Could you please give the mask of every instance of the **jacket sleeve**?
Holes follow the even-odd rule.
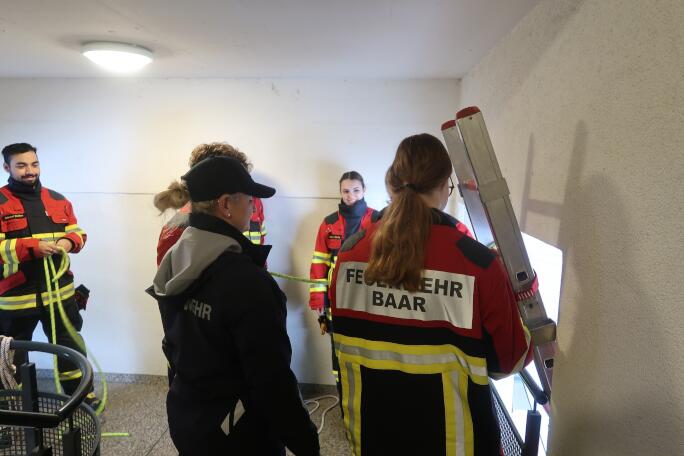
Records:
[[[68,223],[65,229],[65,238],[72,242],[73,247],[70,253],[79,253],[84,246],[87,239],[87,233],[78,225],[76,217],[73,210],[72,204],[67,200],[65,201],[66,207],[66,214],[68,218]]]
[[[522,322],[515,298],[506,272],[499,258],[495,258],[479,279],[478,290],[481,319],[484,330],[484,339],[488,344],[487,363],[490,377],[497,379],[505,377],[521,370],[530,359],[527,355],[530,348],[530,336],[529,332]]]
[[[309,305],[311,309],[322,312],[324,308],[325,299],[328,289],[327,279],[332,259],[332,255],[327,246],[325,239],[325,222],[322,222],[319,228],[316,240],[310,268],[310,278],[313,280],[319,280],[323,279],[327,282],[311,283],[309,287],[310,295]]]
[[[267,234],[266,226],[265,221],[265,217],[263,203],[261,199],[257,199],[257,203],[255,203],[255,218],[259,223],[260,235],[261,237],[260,242],[261,246],[265,244],[265,238]]]
[[[176,243],[183,233],[185,227],[177,226],[164,225],[160,233],[157,246],[157,266],[159,266],[163,258],[170,248]]]
[[[275,295],[281,292],[270,277],[264,277],[265,272],[259,271],[257,282],[246,276],[241,279],[241,283],[250,285],[241,293],[248,298],[243,307],[244,312],[231,323],[231,328],[248,391],[247,410],[265,420],[271,429],[295,455],[319,455],[319,444],[317,431],[310,418],[301,398],[296,377],[290,368],[291,354],[291,345],[286,330],[286,315],[285,300]]]
[[[36,258],[35,252],[38,248],[39,240],[34,238],[5,239],[5,233],[0,233],[0,263],[4,266],[2,274],[4,278],[18,271],[18,265],[23,262],[30,261]]]

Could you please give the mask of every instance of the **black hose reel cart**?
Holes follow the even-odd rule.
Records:
[[[19,367],[22,385],[21,390],[0,390],[0,456],[100,456],[100,427],[99,420],[92,408],[83,402],[91,388],[93,380],[93,373],[91,365],[83,355],[69,348],[46,343],[13,340],[10,345],[10,349],[49,353],[70,361],[75,364],[82,374],[79,386],[71,397],[60,394],[38,391],[37,386],[35,365],[30,362]]]

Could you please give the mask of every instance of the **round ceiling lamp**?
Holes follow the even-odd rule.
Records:
[[[118,73],[131,73],[139,70],[153,60],[153,51],[138,45],[115,42],[89,42],[84,44],[82,48],[82,54],[96,64],[110,71]]]

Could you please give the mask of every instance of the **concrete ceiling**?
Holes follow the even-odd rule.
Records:
[[[459,78],[471,69],[539,0],[147,0],[0,0],[0,77],[110,77],[79,54],[81,45],[85,41],[102,40],[131,42],[153,49],[156,60],[137,75],[141,77],[234,78]]]

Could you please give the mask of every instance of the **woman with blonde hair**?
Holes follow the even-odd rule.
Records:
[[[456,220],[442,212],[453,189],[451,181],[452,167],[446,150],[438,138],[428,134],[406,137],[398,147],[395,158],[385,177],[391,201],[379,222],[349,238],[340,252],[331,288],[332,312],[335,323],[334,342],[339,359],[345,424],[354,454],[369,456],[390,454],[463,455],[500,455],[500,438],[488,378],[508,375],[521,369],[525,364],[529,347],[529,335],[522,323],[508,278],[501,262],[490,250],[459,230]]]

